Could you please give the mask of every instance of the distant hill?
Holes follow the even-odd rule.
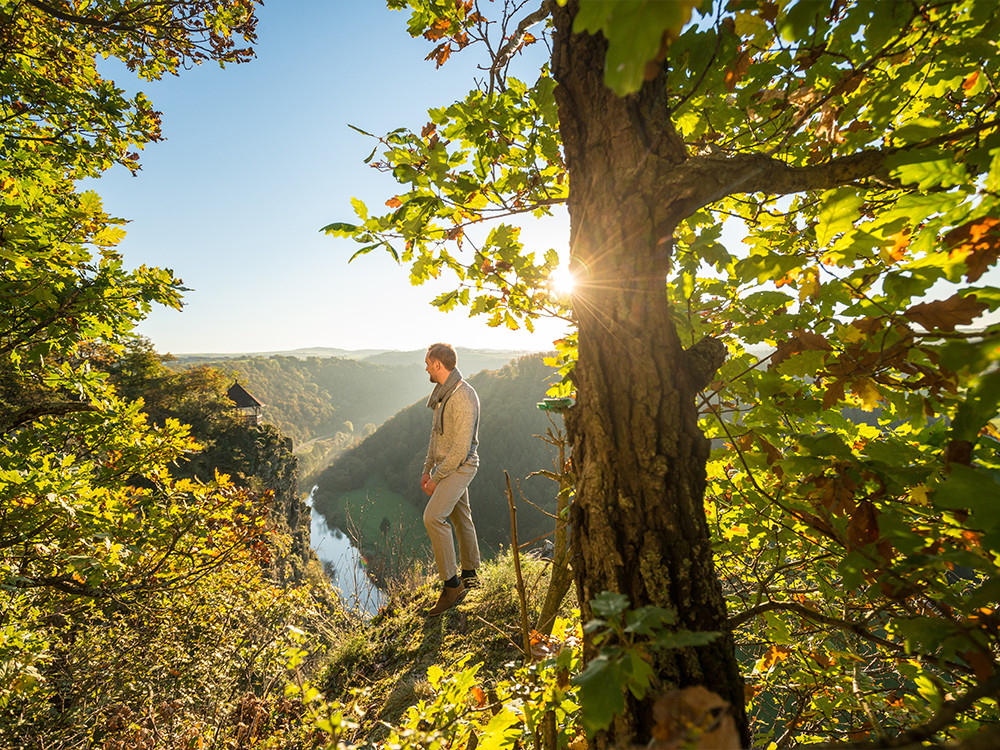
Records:
[[[263,412],[264,420],[276,426],[298,444],[344,432],[348,434],[361,433],[369,423],[374,428],[429,390],[426,374],[416,367],[389,367],[356,359],[283,356],[229,358],[215,361],[174,363],[182,368],[210,364],[236,380],[265,405]]]
[[[310,347],[290,350],[255,352],[219,353],[189,353],[171,354],[180,363],[207,363],[230,359],[239,359],[255,357],[290,356],[306,359],[310,357],[325,358],[335,357],[351,359],[363,359],[369,356],[387,351],[382,349],[349,350],[327,347]]]
[[[497,371],[482,372],[468,379],[479,393],[481,405],[480,448],[481,468],[470,489],[473,512],[482,547],[493,550],[510,542],[509,508],[505,492],[505,468],[515,484],[515,497],[518,501],[519,538],[523,542],[548,532],[555,526],[553,520],[520,501],[516,488],[518,479],[527,498],[552,513],[555,509],[556,484],[545,477],[526,478],[534,471],[553,469],[554,449],[533,435],[544,434],[551,424],[546,414],[537,409],[536,403],[544,397],[554,370],[543,363],[541,353],[520,358]],[[374,478],[422,511],[426,499],[418,485],[426,451],[432,416],[422,396],[417,402],[400,412],[357,445],[342,454],[315,480],[318,488],[314,496],[314,507],[325,515],[331,525],[343,524],[345,510],[341,502],[342,497],[368,485]],[[555,425],[562,427],[561,417],[555,417]]]
[[[294,441],[300,461],[300,474],[303,478],[325,467],[334,456],[372,432],[387,419],[415,401],[425,398],[431,387],[424,369],[424,350],[405,352],[372,349],[350,352],[350,357],[335,354],[346,350],[313,347],[283,354],[253,355],[184,355],[169,364],[175,370],[211,365],[236,380],[265,405],[263,412],[264,421],[274,425]],[[485,369],[496,370],[517,357],[518,352],[458,349],[460,367],[466,375]]]
[[[515,359],[535,353],[526,351],[487,350],[456,348],[459,368],[465,376],[470,376],[484,370],[495,370],[500,368]],[[367,355],[363,359],[368,362],[385,365],[411,366],[416,362],[423,371],[426,349],[407,351],[385,351]]]
[[[411,365],[418,362],[422,366],[425,349],[405,351],[380,349],[349,350],[329,347],[308,347],[291,350],[232,353],[188,353],[172,354],[176,362],[182,364],[207,364],[226,360],[280,356],[304,359],[311,358],[339,358],[369,361],[376,364],[391,365]],[[532,353],[526,350],[486,350],[457,348],[460,366],[469,375],[484,369],[496,369],[516,358]]]

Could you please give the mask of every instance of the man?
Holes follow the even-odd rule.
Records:
[[[433,421],[428,451],[421,479],[421,489],[430,497],[424,512],[424,523],[431,541],[438,574],[443,583],[439,599],[427,616],[438,616],[461,600],[469,587],[474,586],[480,559],[477,537],[471,514],[468,487],[477,472],[479,461],[477,452],[480,405],[477,392],[461,377],[454,348],[450,344],[438,343],[430,346],[425,357],[426,370],[434,387],[426,405],[433,410]],[[462,575],[459,579],[451,526],[454,526],[458,541]]]

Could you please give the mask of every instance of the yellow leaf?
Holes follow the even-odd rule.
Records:
[[[439,684],[444,675],[443,669],[437,665],[432,665],[428,670],[427,674],[428,680],[431,686],[436,688]]]
[[[874,409],[882,399],[881,394],[876,384],[870,378],[862,377],[853,382],[851,388],[852,393],[860,399],[863,411],[873,411]]]
[[[909,492],[910,500],[916,504],[921,505],[929,505],[929,489],[924,485],[918,485],[911,488]]]
[[[842,340],[847,343],[856,343],[864,339],[865,335],[858,327],[851,325],[839,327],[838,333]]]
[[[817,268],[813,267],[804,270],[799,282],[798,295],[800,302],[805,302],[808,298],[815,299],[819,294],[821,287]]]

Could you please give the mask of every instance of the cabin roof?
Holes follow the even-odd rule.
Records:
[[[252,395],[242,386],[235,380],[233,384],[227,391],[227,395],[239,408],[254,407],[256,408],[266,406]]]

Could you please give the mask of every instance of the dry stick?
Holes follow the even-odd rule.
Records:
[[[531,645],[528,621],[526,597],[520,562],[520,554],[517,536],[516,511],[509,474],[504,471],[506,481],[507,495],[510,508],[511,522],[512,548],[517,582],[517,587],[520,603],[521,625],[524,647],[525,664],[531,661]]]

